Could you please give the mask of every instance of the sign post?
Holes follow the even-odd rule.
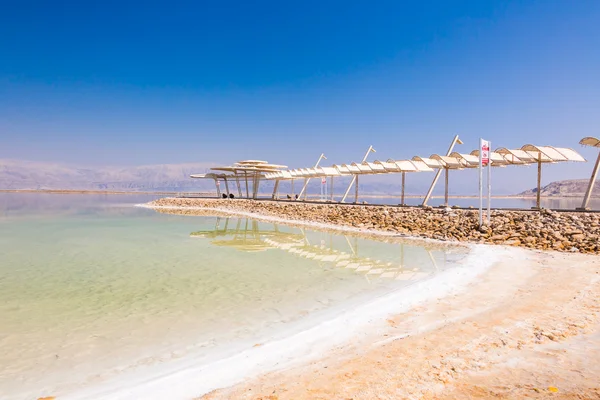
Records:
[[[487,223],[489,224],[491,220],[491,173],[490,150],[491,142],[480,138],[479,159],[479,226],[483,226],[483,168],[487,166],[488,170],[487,177]]]

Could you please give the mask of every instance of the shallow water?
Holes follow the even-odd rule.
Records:
[[[62,396],[131,376],[143,380],[164,374],[169,365],[184,361],[190,365],[209,362],[298,329],[302,329],[339,312],[428,278],[452,266],[466,254],[461,248],[427,248],[408,242],[395,244],[259,222],[243,218],[195,217],[161,214],[132,205],[156,198],[151,196],[28,194],[0,194],[0,399],[28,399],[46,396]]]

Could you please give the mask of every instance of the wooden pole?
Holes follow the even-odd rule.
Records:
[[[422,206],[425,206],[429,200],[431,196],[437,182],[441,174],[441,169],[438,169],[430,187],[422,203]],[[458,135],[456,135],[453,140],[446,154],[446,156],[448,156],[452,153],[453,149],[456,144],[463,144],[460,140]]]
[[[581,210],[585,210],[588,209],[589,202],[600,168],[600,153],[599,153],[589,182],[587,190],[582,203]]]
[[[401,205],[405,205],[405,184],[406,172],[403,171],[402,174],[402,183],[401,200]]]

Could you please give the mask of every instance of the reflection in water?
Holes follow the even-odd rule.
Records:
[[[263,343],[315,326],[343,312],[405,287],[440,270],[454,266],[453,261],[464,256],[464,251],[446,247],[424,248],[414,242],[392,243],[234,218],[196,217],[162,214],[130,206],[139,199],[126,196],[0,194],[0,206],[9,216],[0,220],[0,390],[2,399],[28,399],[50,394],[62,399],[88,385],[100,387],[114,379],[129,384],[134,379],[150,379],[190,365],[204,365],[241,352],[257,343]]]
[[[424,247],[407,245],[399,242],[397,257],[392,260],[359,254],[360,244],[362,240],[355,236],[349,236],[338,233],[334,234],[321,232],[318,240],[313,241],[305,229],[301,228],[281,227],[276,224],[261,224],[257,221],[246,218],[226,217],[216,217],[214,229],[191,232],[190,236],[211,239],[211,245],[230,247],[240,251],[249,252],[255,252],[271,250],[280,250],[292,255],[317,262],[321,265],[352,270],[370,277],[377,277],[408,281],[421,279],[440,269],[436,256],[442,258],[442,266],[447,262],[447,251],[441,251],[434,255],[435,251]],[[343,247],[333,239],[343,238]]]

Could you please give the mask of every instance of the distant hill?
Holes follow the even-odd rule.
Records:
[[[214,188],[214,183],[208,180],[190,179],[190,173],[202,173],[215,164],[211,163],[196,163],[117,167],[113,166],[91,167],[84,167],[54,163],[13,160],[0,160],[0,189],[33,189],[37,190],[50,189],[79,190],[150,191],[200,191]]]
[[[579,179],[577,180],[566,180],[553,182],[545,186],[541,190],[541,195],[548,197],[584,197],[589,181],[588,179]],[[537,188],[533,188],[518,194],[524,196],[533,196],[537,194]],[[596,184],[591,197],[600,197],[600,184]]]
[[[198,192],[215,191],[215,186],[212,180],[189,178],[190,174],[208,172],[210,167],[214,167],[217,163],[192,163],[118,167],[110,166],[87,167],[56,163],[15,160],[0,160],[0,189],[17,190],[29,189],[34,190],[91,190],[145,192],[155,191]],[[376,175],[361,180],[361,193],[398,195],[400,191],[400,178],[397,174],[392,176]],[[408,179],[407,193],[425,193],[432,177],[428,176],[424,179]],[[350,177],[335,178],[335,193],[339,195],[345,191],[350,181]],[[320,179],[312,179],[309,185],[309,192],[313,194],[319,193]],[[260,190],[266,193],[271,191],[273,186],[272,182],[263,182]],[[295,192],[299,193],[303,184],[303,178],[295,181]],[[290,182],[285,182],[282,186],[283,193],[288,193]],[[231,190],[235,192],[235,187],[232,182]],[[355,193],[351,190],[350,197]]]

